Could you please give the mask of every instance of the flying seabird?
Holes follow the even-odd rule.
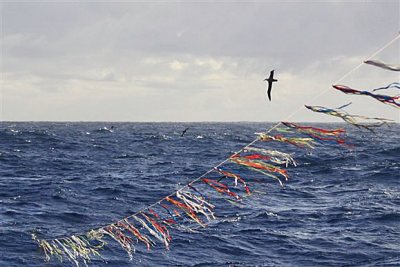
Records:
[[[267,78],[263,80],[268,82],[268,87],[267,94],[270,101],[271,101],[271,94],[272,84],[273,82],[277,82],[278,80],[273,78],[274,74],[274,70],[270,71],[270,74],[268,78]]]
[[[189,128],[187,128],[182,132],[181,137],[183,137],[186,132]]]

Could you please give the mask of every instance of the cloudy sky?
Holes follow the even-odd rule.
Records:
[[[282,121],[299,109],[290,119],[294,121],[340,121],[323,114],[316,114],[299,108],[306,104],[334,107],[353,101],[348,111],[355,114],[385,117],[400,121],[400,111],[367,97],[353,97],[331,90],[329,86],[395,37],[400,29],[400,1],[345,2],[295,1],[288,2],[264,1],[227,3],[221,2],[135,2],[123,1],[118,3],[73,1],[65,2],[1,2],[1,106],[0,119],[8,121],[241,121]],[[399,74],[367,65],[363,65],[340,83],[359,89],[372,89],[399,80]],[[400,43],[399,39],[374,58],[393,63],[400,63]],[[266,85],[263,80],[271,69],[275,69],[278,82],[273,85],[272,102],[267,101],[265,93]]]

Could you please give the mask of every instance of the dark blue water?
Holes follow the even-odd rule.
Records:
[[[319,146],[313,152],[283,144],[261,143],[259,147],[272,148],[295,153],[295,158],[301,165],[289,168],[290,179],[282,189],[276,181],[228,164],[227,168],[234,168],[249,180],[249,185],[256,193],[243,201],[243,206],[233,206],[227,202],[220,202],[216,210],[219,219],[206,228],[193,233],[171,230],[173,240],[169,252],[160,244],[149,252],[140,244],[136,245],[137,252],[130,262],[126,252],[110,241],[110,246],[103,251],[106,263],[99,259],[92,262],[92,266],[400,266],[400,125],[395,126],[379,129],[375,135],[349,127],[348,140],[356,146],[354,150],[334,145]],[[45,264],[43,255],[31,238],[32,230],[42,239],[83,232],[115,221],[149,205],[205,172],[254,139],[254,132],[260,132],[272,125],[262,123],[113,123],[114,129],[110,132],[111,123],[3,123],[0,127],[0,266],[61,266],[56,259]],[[187,127],[191,127],[184,137],[180,137],[181,131]],[[326,124],[318,126],[328,128],[333,126]],[[66,260],[63,266],[73,266]]]

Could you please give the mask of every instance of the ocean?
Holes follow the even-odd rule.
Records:
[[[135,244],[136,250],[131,261],[126,252],[110,239],[106,239],[109,244],[101,251],[104,259],[96,258],[87,264],[91,266],[400,266],[400,125],[396,124],[378,129],[373,133],[342,124],[313,124],[313,126],[326,128],[345,127],[348,131],[347,140],[353,147],[330,144],[317,144],[315,150],[304,149],[282,143],[258,142],[253,146],[276,149],[292,153],[299,166],[288,166],[289,179],[282,188],[276,180],[231,163],[224,164],[222,168],[233,170],[245,178],[253,194],[237,204],[226,201],[214,190],[207,190],[210,201],[216,199],[215,219],[206,228],[198,227],[192,231],[170,228],[172,240],[169,251],[160,242],[149,252],[143,244]],[[0,130],[0,266],[75,266],[66,259],[61,264],[56,257],[47,263],[43,254],[31,237],[32,232],[40,238],[50,239],[80,233],[106,225],[143,209],[195,179],[255,139],[255,133],[264,131],[274,125],[269,123],[130,123],[84,122],[70,123],[36,122],[1,122]],[[185,128],[189,128],[182,138],[181,133]]]

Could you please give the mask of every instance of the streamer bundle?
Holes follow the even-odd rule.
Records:
[[[400,89],[400,83],[398,82],[393,82],[386,86],[374,89],[372,91],[384,90],[393,89]]]
[[[382,68],[387,70],[396,71],[400,71],[400,65],[396,64],[390,64],[377,60],[367,60],[363,62],[366,64],[367,64]]]
[[[274,141],[286,143],[302,148],[309,148],[313,149],[314,140],[313,138],[295,137],[285,137],[279,134],[274,136],[264,133],[259,133],[259,140],[267,142],[272,141]]]
[[[359,95],[364,95],[369,96],[385,104],[391,105],[392,106],[396,108],[400,108],[400,104],[399,99],[400,99],[400,95],[392,96],[385,95],[379,94],[375,94],[368,91],[361,91],[342,85],[333,85],[333,88],[346,94]],[[387,87],[384,87],[380,88],[374,89],[374,91],[383,89],[387,89]]]
[[[311,106],[305,105],[306,108],[316,112],[327,114],[329,115],[338,117],[342,119],[346,122],[359,128],[363,128],[373,132],[372,128],[379,127],[388,123],[388,122],[392,122],[392,120],[383,118],[375,117],[370,117],[359,115],[353,115],[348,113],[340,108],[334,109],[324,107],[320,106]],[[362,123],[357,120],[360,119],[366,120],[371,122],[369,123]]]
[[[282,124],[294,131],[299,133],[304,134],[316,140],[324,142],[331,142],[344,145],[345,141],[344,136],[346,131],[342,128],[330,130],[323,129],[309,126],[301,126],[293,123],[287,122],[282,122]],[[284,131],[286,130],[279,129],[277,130]]]

